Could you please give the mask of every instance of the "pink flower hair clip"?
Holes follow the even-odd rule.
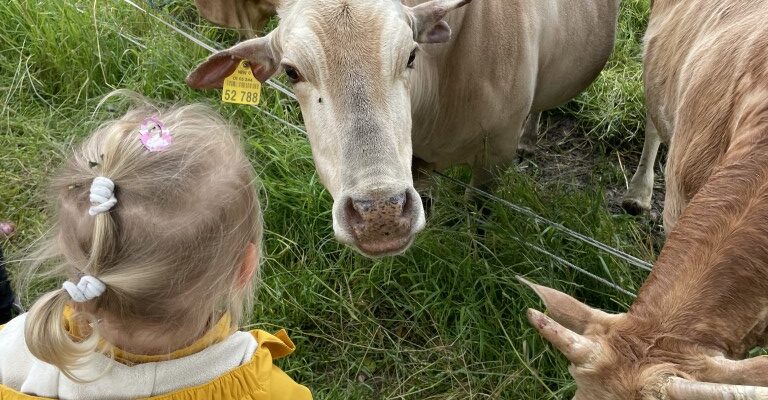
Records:
[[[145,119],[140,126],[139,132],[140,134],[140,139],[145,148],[150,152],[160,152],[166,150],[170,145],[173,139],[171,133],[157,117],[153,116]]]

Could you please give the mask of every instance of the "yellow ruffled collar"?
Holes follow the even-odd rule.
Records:
[[[114,360],[127,365],[133,365],[145,363],[165,361],[185,357],[201,351],[212,345],[223,341],[231,335],[233,331],[231,317],[228,313],[223,315],[217,323],[203,336],[190,345],[167,354],[155,355],[148,355],[136,354],[128,352],[111,345],[102,339],[100,347],[111,350]],[[77,327],[79,325],[75,323],[75,311],[69,306],[64,310],[65,326],[71,335],[77,338],[83,336]]]

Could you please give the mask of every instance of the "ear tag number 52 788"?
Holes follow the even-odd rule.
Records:
[[[229,77],[225,78],[223,84],[222,101],[228,103],[252,105],[258,105],[260,98],[261,84],[254,76],[247,62],[243,60]]]

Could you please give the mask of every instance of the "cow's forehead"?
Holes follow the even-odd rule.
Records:
[[[401,3],[391,0],[301,0],[294,5],[291,14],[285,19],[286,25],[282,27],[289,32],[282,46],[290,55],[312,64],[314,68],[326,69],[327,73],[319,73],[326,79],[325,84],[329,87],[341,88],[346,87],[345,80],[372,78],[373,82],[359,82],[372,89],[381,84],[374,79],[386,74],[392,67],[391,63],[401,52],[394,50],[403,46],[409,53],[413,44],[412,33],[404,18]],[[316,65],[321,58],[323,65]]]
[[[402,3],[396,0],[299,0],[293,3],[291,7],[298,10],[311,10],[321,12],[329,12],[331,16],[337,14],[341,11],[345,12],[360,13],[383,12],[381,11],[393,12],[401,9]]]
[[[290,14],[296,18],[296,22],[308,24],[316,31],[329,31],[333,28],[337,33],[358,34],[363,31],[381,31],[404,22],[402,5],[399,1],[389,0],[300,0],[292,5]]]

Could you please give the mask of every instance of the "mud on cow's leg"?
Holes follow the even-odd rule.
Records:
[[[426,217],[428,218],[431,214],[434,201],[434,195],[432,189],[432,181],[428,172],[435,170],[435,165],[413,156],[411,165],[414,187],[419,194]]]
[[[636,215],[650,211],[654,181],[654,166],[658,150],[661,140],[653,123],[650,119],[646,117],[646,124],[644,145],[642,155],[636,171],[630,182],[628,190],[622,202],[622,206],[629,214]]]
[[[541,112],[531,112],[528,116],[524,125],[522,135],[517,148],[517,153],[520,158],[525,158],[534,155],[537,146],[538,136],[538,127],[541,115]]]

